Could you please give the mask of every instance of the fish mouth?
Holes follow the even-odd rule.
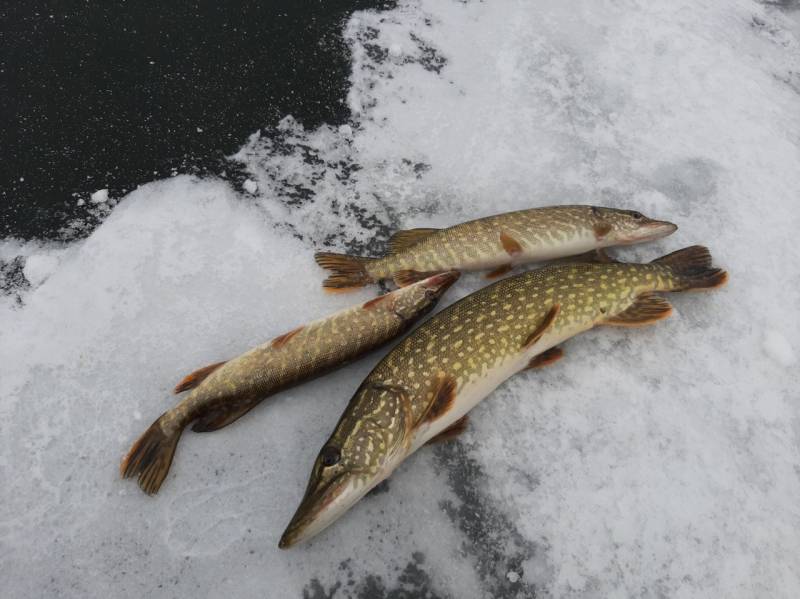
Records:
[[[279,541],[278,546],[282,549],[287,549],[315,535],[332,523],[360,498],[361,494],[347,493],[348,490],[355,490],[355,478],[347,473],[343,473],[329,481],[322,489],[307,492]]]
[[[426,279],[422,282],[422,286],[435,292],[438,298],[439,297],[460,278],[461,274],[459,271],[453,270],[434,275]]]
[[[675,232],[679,227],[673,223],[666,221],[650,220],[649,222],[643,223],[635,232],[619,241],[623,244],[630,244],[656,240],[667,236]]]

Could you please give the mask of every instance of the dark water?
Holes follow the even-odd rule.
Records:
[[[345,19],[353,10],[388,7],[391,3],[366,0],[288,1],[239,0],[155,3],[142,0],[106,2],[54,2],[29,0],[4,3],[0,10],[0,148],[0,236],[54,238],[69,219],[79,197],[87,198],[90,192],[108,187],[114,198],[146,182],[178,173],[222,173],[231,168],[223,158],[237,149],[249,134],[290,114],[307,127],[347,120],[348,112],[344,103],[350,59],[340,33]]]

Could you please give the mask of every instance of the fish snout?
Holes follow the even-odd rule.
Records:
[[[678,228],[678,226],[668,221],[650,220],[641,224],[633,231],[619,241],[623,244],[630,244],[656,240],[667,236],[675,232]]]

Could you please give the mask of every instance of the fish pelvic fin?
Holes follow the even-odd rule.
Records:
[[[400,230],[390,237],[388,241],[390,255],[399,253],[409,249],[424,239],[441,230],[436,228],[414,228],[416,229]]]
[[[707,247],[695,245],[674,252],[656,259],[652,263],[667,266],[677,280],[678,284],[674,290],[679,291],[720,287],[727,282],[728,275],[725,270],[712,267],[712,257]]]
[[[120,466],[120,473],[123,478],[137,477],[139,486],[146,494],[152,495],[158,492],[170,468],[176,447],[183,430],[183,426],[162,426],[166,414],[157,419],[133,445],[128,453],[123,459]]]
[[[538,355],[531,359],[525,370],[542,368],[550,365],[558,361],[563,358],[564,354],[563,350],[558,347],[553,347]]]
[[[247,413],[257,405],[260,401],[254,401],[228,409],[218,409],[210,412],[202,416],[196,420],[192,427],[192,431],[197,432],[210,432],[218,430],[234,422]]]
[[[332,273],[323,281],[323,287],[328,291],[335,292],[358,288],[376,281],[373,277],[369,275],[366,269],[367,264],[377,259],[373,258],[326,252],[316,252],[314,257],[317,264]]]
[[[191,373],[182,379],[174,389],[173,393],[177,394],[196,387],[201,383],[214,371],[226,363],[225,360],[199,369]]]

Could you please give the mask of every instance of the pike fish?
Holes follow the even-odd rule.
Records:
[[[383,257],[375,258],[325,252],[315,253],[317,264],[333,273],[322,283],[325,290],[336,292],[359,287],[391,277],[398,286],[403,286],[438,272],[450,270],[469,271],[491,270],[487,278],[494,278],[508,272],[515,266],[531,262],[543,261],[586,253],[612,246],[626,245],[658,239],[674,232],[678,226],[668,222],[650,219],[638,212],[591,206],[573,205],[529,209],[506,213],[474,220],[443,229],[423,228],[399,231],[389,241],[389,252]]]
[[[191,391],[182,401],[159,417],[135,443],[122,461],[120,468],[123,478],[137,477],[140,488],[148,494],[156,493],[167,475],[178,442],[185,427],[194,421],[193,430],[199,432],[214,431],[234,422],[270,395],[339,367],[400,335],[434,307],[445,292],[459,277],[459,272],[447,272],[430,277],[410,286],[391,292],[290,331],[231,360],[206,366],[186,376],[175,388],[175,393]]]
[[[578,263],[546,267],[504,279],[461,299],[424,323],[386,355],[359,387],[315,461],[305,495],[278,545],[284,549],[315,535],[332,523],[422,445],[456,436],[465,429],[467,413],[504,381],[519,371],[550,364],[563,356],[557,344],[596,325],[641,326],[655,323],[671,314],[671,305],[656,293],[718,287],[726,281],[727,273],[712,266],[708,249],[693,245],[645,264],[621,263]]]

